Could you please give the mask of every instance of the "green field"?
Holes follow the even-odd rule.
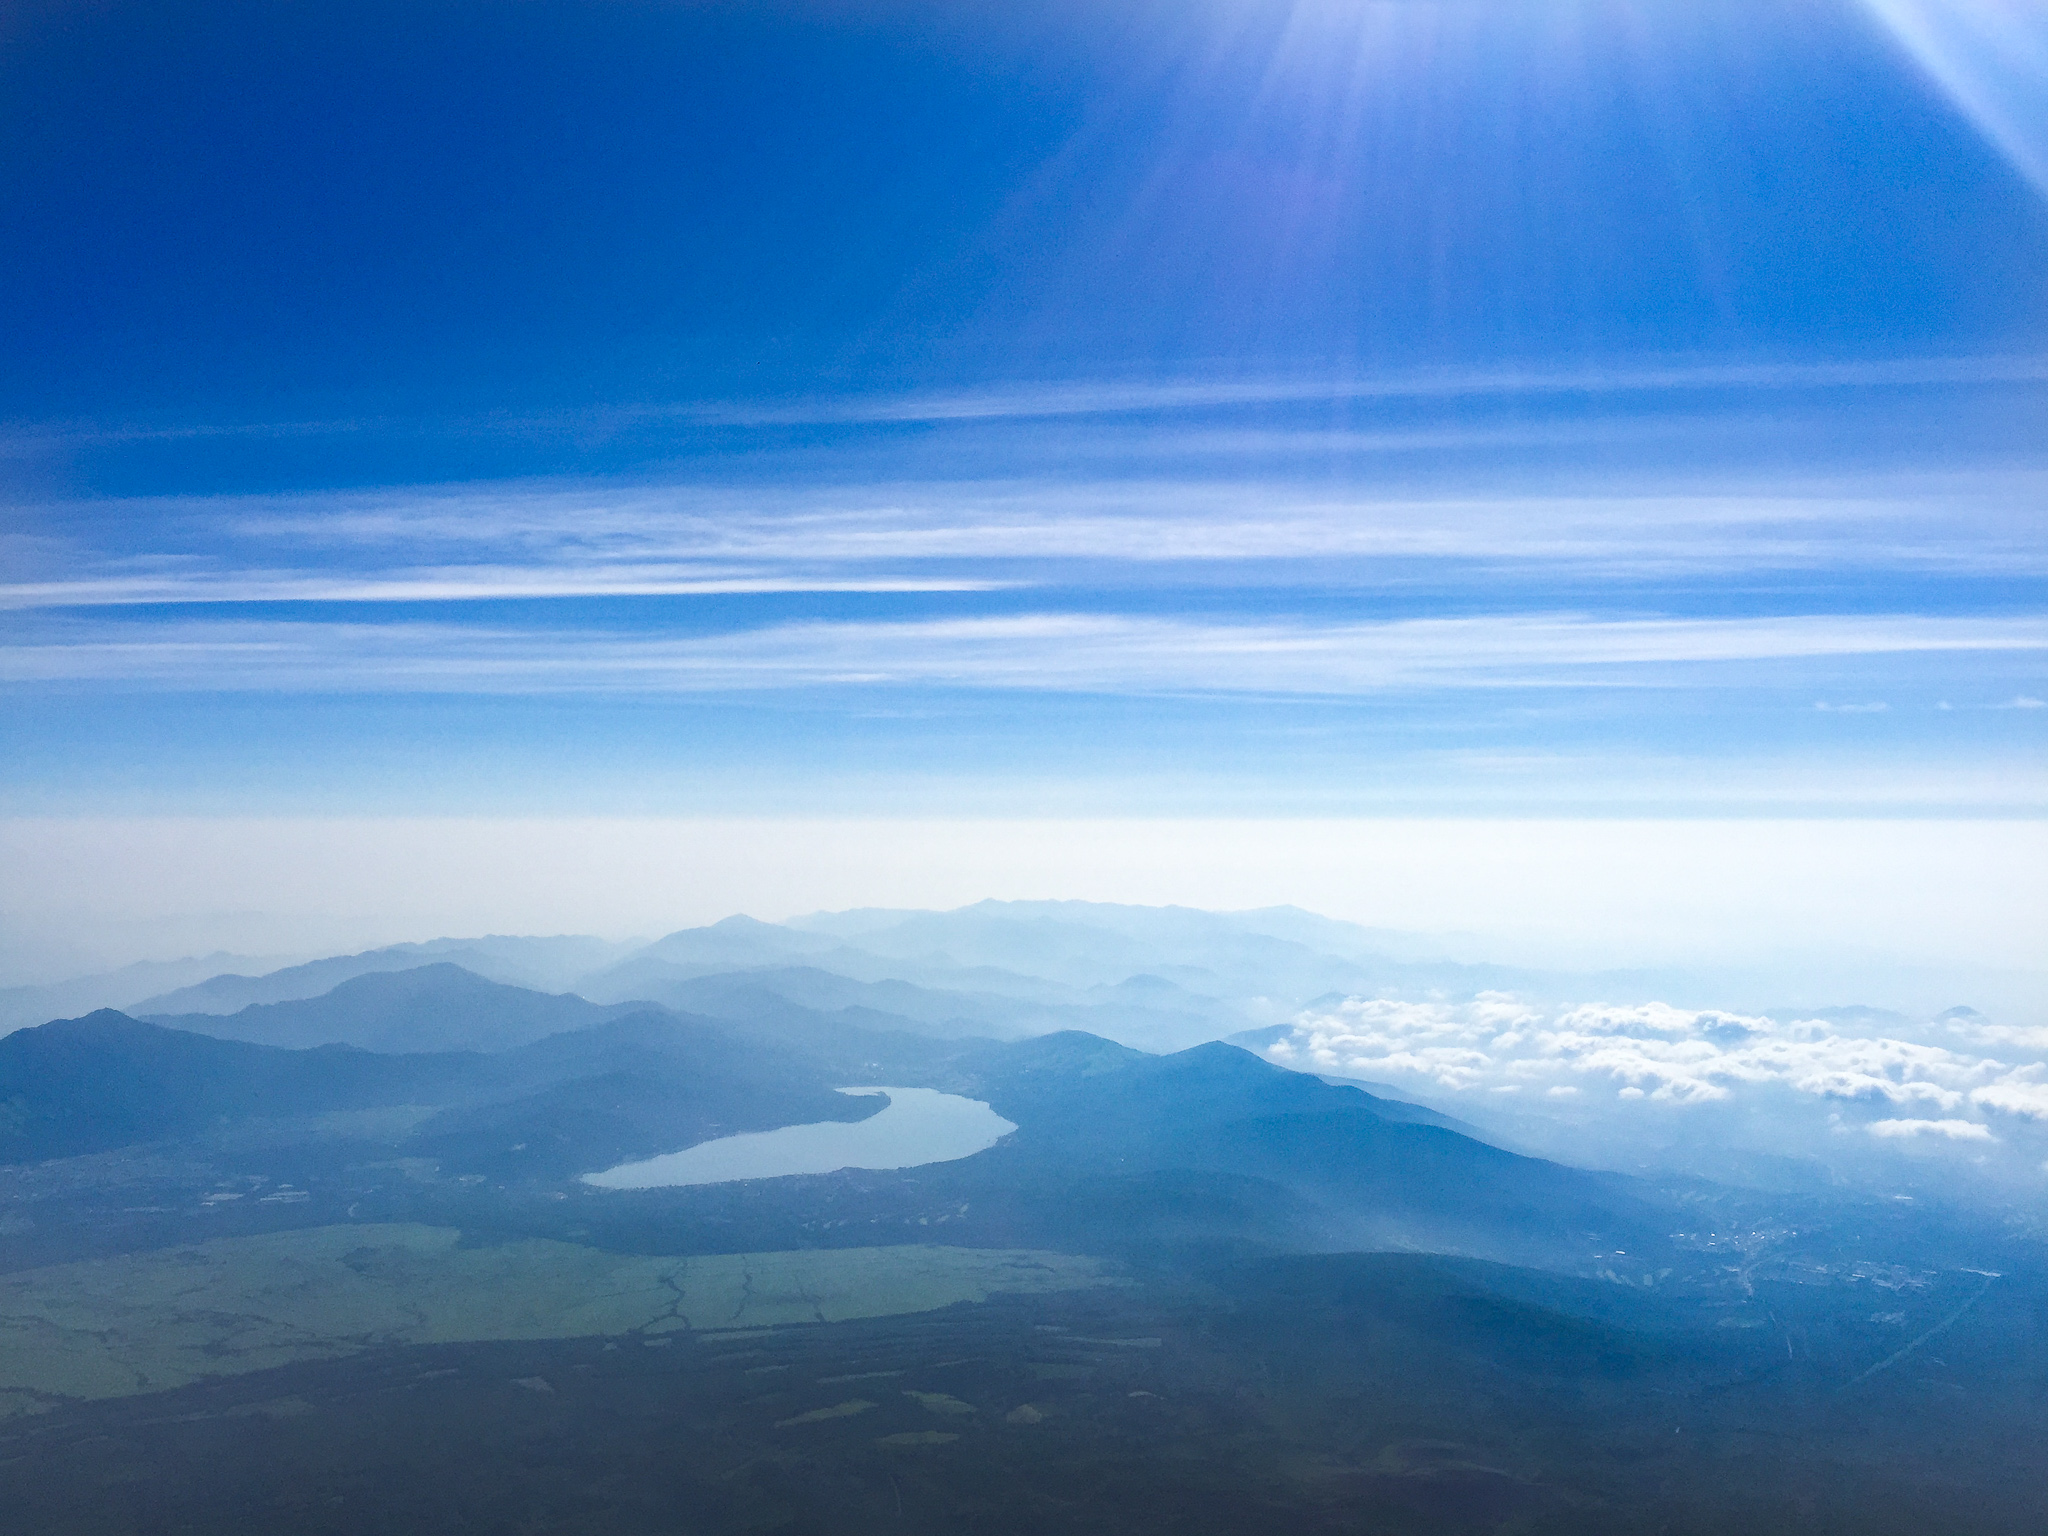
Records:
[[[1118,1283],[1096,1260],[1047,1252],[915,1246],[682,1257],[627,1256],[545,1239],[467,1248],[455,1229],[395,1224],[338,1226],[213,1241],[100,1261],[61,1265],[0,1277],[0,1416],[63,1402],[167,1390],[207,1376],[235,1374],[395,1345],[665,1334],[848,1320],[928,1311],[1001,1293],[1045,1293]]]

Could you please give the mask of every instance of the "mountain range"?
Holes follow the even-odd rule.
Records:
[[[139,1016],[232,1014],[250,1005],[312,999],[355,977],[449,962],[492,981],[540,991],[575,993],[594,1001],[673,1000],[694,1008],[684,983],[743,973],[780,973],[770,990],[807,1006],[865,1005],[948,1030],[969,1022],[979,1033],[1009,1035],[1081,1027],[1151,1049],[1173,1048],[1280,1021],[1314,998],[1333,992],[1573,988],[1586,979],[1455,961],[1422,936],[1359,927],[1288,907],[1231,914],[1096,903],[987,901],[946,913],[864,910],[804,917],[776,925],[740,915],[641,944],[574,936],[447,938],[385,947],[249,973],[185,962],[0,992],[0,1030],[57,1016],[61,1008],[118,1007]],[[1650,979],[1615,979],[1621,992],[1651,985]],[[865,983],[886,991],[859,997],[846,984]],[[151,989],[147,981],[158,976],[177,985]]]
[[[1026,1443],[1014,1492],[1093,1475],[1106,1446],[1123,1446],[1155,1503],[1209,1466],[1235,1529],[1313,1506],[1327,1530],[1654,1530],[1674,1500],[1762,1530],[1729,1466],[1773,1483],[1772,1510],[1825,1486],[1860,1529],[1931,1529],[1951,1468],[2033,1467],[2048,1335],[2037,1224],[1855,1189],[1772,1189],[1575,1167],[1383,1086],[1265,1060],[1315,986],[1379,973],[1476,981],[1445,962],[1362,959],[1364,940],[1301,915],[1137,913],[1042,903],[935,914],[858,913],[779,926],[739,918],[620,951],[576,941],[446,941],[200,980],[135,1004],[27,1026],[0,1039],[0,1427],[45,1460],[90,1443],[157,1445],[156,1488],[184,1468],[276,1453],[286,1471],[235,1473],[237,1486],[289,1487],[340,1438],[421,1495],[471,1465],[450,1429],[533,1403],[532,1444],[578,1435],[578,1465],[605,1466],[619,1393],[638,1393],[660,1426],[618,1486],[662,1487],[677,1444],[701,1449],[694,1505],[798,1459],[880,1479],[861,1529],[891,1530],[947,1454],[972,1469],[975,1500]],[[587,1177],[717,1142],[725,1156],[761,1137],[850,1146],[928,1100],[994,1128],[966,1147],[835,1155],[809,1171],[673,1185]],[[661,1276],[633,1327],[593,1322],[613,1273]],[[2039,1502],[2023,1490],[1973,1507],[2013,1513],[1957,1530],[2028,1530]],[[1009,1289],[1079,1267],[1091,1287],[1064,1300]],[[420,1336],[364,1330],[376,1297]],[[192,1383],[167,1394],[151,1371],[170,1351]],[[778,1506],[741,1500],[734,1531]],[[1865,1486],[1875,1444],[1894,1482]],[[946,1275],[1007,1276],[964,1294]],[[1994,1028],[1960,1011],[1929,1028]],[[265,1379],[221,1407],[237,1372]]]
[[[250,1005],[228,1015],[170,1015],[143,1021],[107,1010],[0,1038],[0,1098],[7,1115],[0,1159],[23,1162],[231,1132],[242,1122],[277,1122],[402,1105],[418,1112],[397,1150],[496,1182],[536,1188],[727,1134],[867,1116],[880,1102],[833,1092],[849,1080],[932,1086],[981,1099],[1021,1129],[989,1152],[929,1175],[1000,1204],[1007,1191],[1137,1180],[1230,1189],[1271,1211],[1285,1207],[1320,1246],[1406,1247],[1565,1263],[1594,1241],[1641,1247],[1655,1224],[1643,1199],[1593,1175],[1492,1147],[1417,1107],[1277,1068],[1234,1046],[1213,1042],[1160,1056],[1075,1030],[1006,1041],[950,1031],[856,1004],[810,1009],[730,975],[705,979],[725,1010],[709,1017],[650,1003],[599,1004],[507,986],[440,960],[411,970],[362,974],[313,999]],[[827,1001],[921,990],[850,983],[851,995],[796,972]],[[1264,1228],[1264,1215],[1211,1235],[1233,1241]]]

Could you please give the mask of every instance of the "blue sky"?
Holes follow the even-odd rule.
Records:
[[[0,812],[18,816],[215,815],[2040,815],[2048,806],[2048,71],[2039,13],[2014,2],[1236,4],[26,5],[0,23],[0,251],[10,295],[0,320],[0,670],[8,722]]]

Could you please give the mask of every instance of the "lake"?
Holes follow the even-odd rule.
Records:
[[[584,1176],[584,1182],[603,1188],[632,1189],[707,1184],[853,1169],[888,1170],[954,1160],[981,1152],[1018,1128],[983,1102],[924,1088],[856,1087],[839,1090],[852,1095],[886,1095],[889,1103],[878,1113],[855,1123],[823,1122],[731,1136]]]

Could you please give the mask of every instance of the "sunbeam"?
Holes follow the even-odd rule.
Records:
[[[1863,0],[1962,113],[2041,196],[2048,199],[2048,6],[2037,0]]]

